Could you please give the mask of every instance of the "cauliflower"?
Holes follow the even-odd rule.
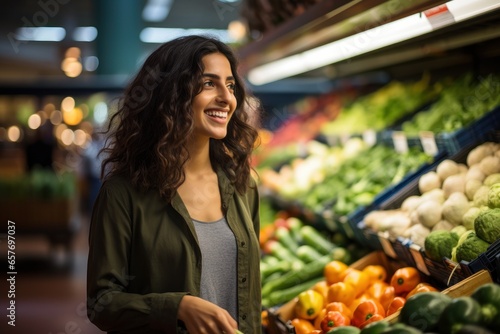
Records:
[[[421,201],[420,196],[414,195],[408,197],[402,202],[401,207],[402,210],[408,212],[414,211],[417,208]]]
[[[421,224],[417,224],[412,226],[405,231],[404,236],[411,240],[414,243],[420,246],[424,245],[425,239],[430,232],[428,228]]]
[[[437,261],[442,261],[444,257],[451,258],[452,252],[453,247],[455,247],[459,239],[457,234],[450,231],[442,230],[437,230],[429,233],[425,239],[424,246],[424,250],[426,255],[431,259]]]
[[[454,161],[450,159],[446,159],[439,163],[439,164],[436,169],[436,172],[441,180],[443,181],[448,177],[452,175],[458,174],[460,172],[458,164]]]
[[[500,173],[500,158],[496,156],[488,156],[482,159],[480,163],[480,168],[483,173],[487,176],[492,175],[490,174]]]
[[[451,194],[449,198],[445,201],[442,207],[442,215],[444,219],[455,225],[462,224],[463,215],[466,213],[470,206],[469,202],[465,194],[460,192],[456,192]]]
[[[495,174],[491,174],[488,176],[483,180],[483,184],[486,186],[490,186],[496,183],[500,183],[500,173],[493,173]]]
[[[436,189],[441,187],[442,182],[440,178],[435,171],[431,171],[419,177],[418,185],[420,193],[425,193],[433,189]]]
[[[463,226],[468,230],[473,230],[474,228],[474,222],[475,220],[484,209],[476,207],[471,207],[464,215],[462,218],[463,222]]]
[[[451,194],[455,192],[459,192],[464,193],[465,191],[465,174],[454,174],[445,179],[442,185],[442,189],[444,193],[445,198],[449,198]]]
[[[486,251],[490,244],[480,238],[472,231],[468,231],[465,235],[464,233],[465,238],[460,238],[460,239],[453,251],[452,259],[456,262],[466,261],[469,262],[477,258],[478,256]]]
[[[441,221],[437,223],[437,224],[432,227],[432,231],[439,230],[445,230],[450,231],[456,226],[445,220],[441,220]]]
[[[486,143],[485,143],[476,147],[469,152],[467,156],[467,164],[469,167],[475,164],[480,163],[483,158],[492,154],[492,150],[490,146]]]
[[[484,174],[481,170],[478,163],[475,165],[471,166],[467,172],[466,173],[466,177],[465,175],[466,182],[473,179],[481,182],[485,181],[486,176]],[[494,175],[496,174],[491,174]]]
[[[471,179],[465,182],[465,193],[468,199],[472,201],[474,199],[474,195],[481,186],[483,185],[481,181],[475,179]]]
[[[426,200],[419,205],[416,210],[418,218],[417,219],[421,224],[428,228],[431,228],[438,223],[441,219],[442,215],[442,211],[441,204],[432,200]]]
[[[496,208],[500,208],[500,183],[497,183],[490,186],[488,193],[488,207],[492,209]]]
[[[483,185],[478,189],[474,195],[473,204],[473,206],[477,207],[486,206],[488,205],[488,199],[489,187]]]
[[[486,210],[480,213],[474,222],[474,229],[478,237],[490,243],[494,242],[500,238],[500,208],[496,208],[492,209]]]
[[[445,200],[445,198],[444,193],[442,189],[433,189],[429,191],[421,195],[423,196],[419,197],[421,198],[421,202],[429,200],[432,200],[441,204],[443,204]]]

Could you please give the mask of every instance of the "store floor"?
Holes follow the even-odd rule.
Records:
[[[0,333],[11,334],[97,334],[104,333],[88,321],[85,311],[85,301],[86,289],[85,285],[86,273],[86,263],[88,251],[87,239],[88,233],[88,219],[81,218],[79,232],[73,240],[73,251],[70,262],[66,262],[62,251],[51,251],[47,240],[39,236],[16,236],[16,255],[15,298],[9,298],[8,293],[11,287],[7,279],[8,268],[6,260],[7,254],[5,238],[0,241],[1,250],[2,278],[0,282]],[[8,325],[7,308],[11,300],[15,300],[15,327]]]

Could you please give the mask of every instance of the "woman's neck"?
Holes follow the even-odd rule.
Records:
[[[213,171],[210,159],[209,152],[209,140],[202,143],[198,142],[199,143],[191,145],[188,147],[190,159],[186,162],[185,169],[186,174],[197,175],[202,174]]]

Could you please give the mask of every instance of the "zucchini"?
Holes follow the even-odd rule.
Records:
[[[323,254],[319,253],[317,250],[312,247],[308,245],[302,245],[300,246],[299,246],[296,252],[296,254],[300,260],[301,259],[304,263],[308,263],[313,261],[321,257]]]
[[[290,271],[292,266],[291,262],[285,261],[281,261],[276,264],[272,265],[271,265],[264,263],[261,262],[261,279],[264,279],[270,275],[277,272],[286,272]]]
[[[268,241],[267,246],[271,254],[280,260],[289,262],[300,261],[298,257],[288,249],[279,242],[275,240],[272,240]]]
[[[336,246],[336,245],[325,237],[317,230],[311,226],[307,225],[301,226],[300,232],[304,243],[316,249],[320,253],[325,255],[330,253]]]
[[[282,261],[279,260],[279,259],[274,256],[268,254],[263,256],[262,255],[261,262],[264,263],[265,263],[269,265],[275,265]]]
[[[281,290],[276,290],[272,292],[265,298],[264,298],[262,302],[265,307],[270,307],[285,303],[291,300],[296,297],[302,292],[313,287],[316,283],[324,279],[322,276],[319,276],[306,281],[288,288]]]
[[[300,233],[300,230],[303,225],[303,224],[298,218],[294,217],[290,217],[285,221],[287,221],[287,225],[294,239],[298,244],[302,244],[302,237]]]
[[[309,263],[304,264],[303,268],[299,271],[290,271],[284,274],[277,279],[267,282],[262,288],[262,296],[268,296],[272,291],[282,290],[308,281],[314,278],[318,277],[323,276],[324,267],[333,259],[330,254],[321,257]]]
[[[278,241],[289,250],[292,252],[296,252],[296,251],[299,246],[299,245],[291,233],[288,228],[282,226],[275,229],[275,236]]]

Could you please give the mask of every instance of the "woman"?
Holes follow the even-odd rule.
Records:
[[[102,171],[107,172],[92,214],[87,278],[89,319],[102,330],[114,333],[233,333],[238,329],[247,334],[261,333],[261,319],[259,259],[259,199],[256,185],[251,176],[250,155],[258,133],[249,123],[248,98],[237,72],[237,62],[230,48],[217,40],[198,36],[187,36],[165,43],[150,55],[126,91],[121,106],[111,120]]]

